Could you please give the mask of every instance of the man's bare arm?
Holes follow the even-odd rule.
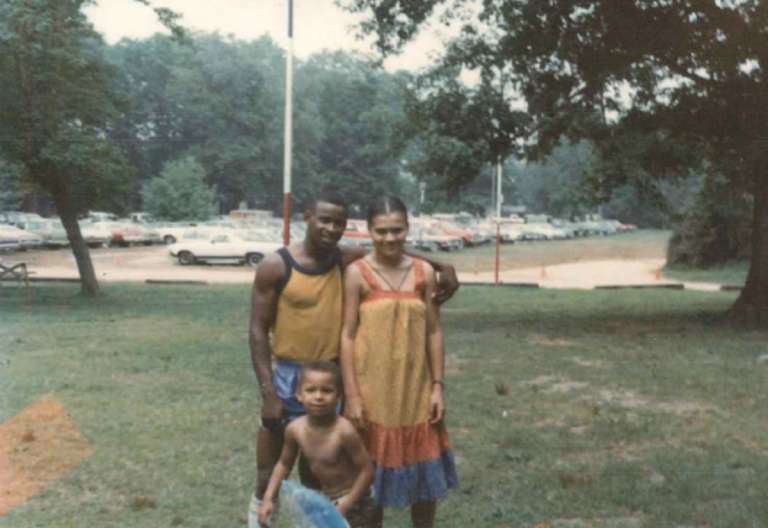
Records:
[[[252,363],[259,385],[263,401],[262,419],[282,419],[283,407],[282,402],[278,397],[273,384],[271,362],[272,352],[269,335],[275,317],[280,283],[285,275],[285,265],[281,257],[276,254],[270,254],[258,266],[252,292],[252,301],[249,340]]]

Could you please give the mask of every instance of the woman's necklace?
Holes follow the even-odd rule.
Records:
[[[369,262],[369,265],[374,272],[388,285],[391,291],[400,291],[410,273],[413,266],[413,262],[406,268],[402,278],[399,283],[397,289],[390,282],[373,264]]]

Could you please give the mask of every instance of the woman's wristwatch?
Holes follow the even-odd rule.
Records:
[[[435,380],[432,381],[432,384],[435,385],[441,385],[444,389],[446,385],[446,382],[444,378],[443,379]]]

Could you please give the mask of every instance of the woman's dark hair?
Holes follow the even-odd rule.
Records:
[[[374,199],[369,205],[367,217],[367,222],[369,229],[372,224],[375,217],[381,215],[386,215],[397,212],[402,213],[406,221],[406,225],[408,222],[408,213],[407,208],[403,202],[399,198],[388,196],[384,196]]]

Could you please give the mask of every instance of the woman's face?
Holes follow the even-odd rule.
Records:
[[[378,254],[387,258],[391,258],[396,257],[403,253],[404,246],[408,235],[408,225],[406,215],[400,212],[393,212],[393,213],[378,215],[373,218],[369,229],[375,249]]]

